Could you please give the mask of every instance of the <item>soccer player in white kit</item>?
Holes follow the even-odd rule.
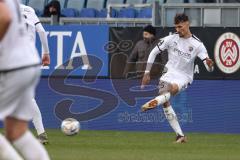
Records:
[[[159,44],[152,50],[148,58],[147,65],[144,76],[142,80],[142,88],[144,88],[144,85],[148,84],[150,80],[150,72],[153,61],[154,62],[156,55],[160,53],[164,50],[168,50],[168,61],[166,65],[167,71],[160,79],[159,86],[159,95],[152,100],[143,105],[141,109],[144,111],[155,108],[159,105],[163,105],[164,113],[171,126],[177,135],[176,139],[176,143],[182,143],[186,142],[186,137],[183,133],[179,124],[175,113],[170,103],[170,97],[175,95],[183,90],[187,88],[188,85],[192,83],[193,79],[194,60],[198,57],[202,60],[206,68],[209,72],[213,71],[213,67],[214,63],[209,57],[206,49],[202,42],[195,36],[191,32],[189,28],[189,20],[187,15],[183,14],[176,14],[174,21],[175,21],[175,28],[177,33],[167,36],[160,40]]]
[[[25,35],[26,33],[25,24],[23,23],[18,0],[0,0],[0,120],[4,122],[5,135],[8,140],[0,134],[0,159],[9,160],[19,160],[23,159],[28,160],[49,160],[49,157],[45,149],[42,145],[32,134],[28,129],[28,122],[32,117],[32,109],[31,102],[34,95],[35,87],[38,81],[40,74],[40,60],[35,46],[31,44]],[[10,143],[15,147],[18,152],[16,152]],[[21,156],[17,153],[21,153]]]
[[[49,48],[48,45],[47,35],[39,19],[36,15],[34,9],[28,6],[21,4],[20,3],[20,7],[21,13],[23,16],[24,17],[28,35],[31,42],[35,45],[36,37],[36,30],[38,34],[39,35],[43,50],[42,65],[44,65],[45,66],[50,64]],[[47,144],[48,142],[48,138],[43,125],[41,113],[35,99],[32,99],[32,105],[34,110],[33,115],[33,121],[32,121],[37,132],[39,141],[43,144]]]

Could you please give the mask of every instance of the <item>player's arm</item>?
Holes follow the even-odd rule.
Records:
[[[152,67],[152,65],[154,62],[156,57],[160,52],[159,48],[158,47],[157,45],[150,53],[147,61],[147,65],[145,71],[142,81],[141,88],[145,88],[143,87],[150,82],[150,71]]]
[[[214,68],[214,64],[213,60],[207,57],[207,58],[204,59],[203,62],[205,66],[205,68],[206,68],[208,72],[213,72]]]
[[[150,73],[152,66],[152,65],[154,62],[157,55],[163,51],[168,48],[170,41],[172,37],[173,36],[169,36],[165,37],[166,38],[160,40],[159,42],[153,49],[150,53],[148,58],[146,67],[144,75],[142,81],[141,88],[145,88],[143,87],[150,82]]]
[[[6,33],[9,26],[11,22],[11,14],[9,10],[3,0],[0,0],[0,41],[2,40],[5,35],[5,33]]]
[[[205,67],[208,72],[212,72],[214,69],[214,64],[213,60],[209,58],[207,51],[204,45],[202,43],[201,46],[199,48],[199,52],[198,56],[203,62]]]
[[[37,23],[39,24],[36,24],[36,30],[40,38],[41,43],[43,47],[42,63],[45,66],[50,64],[50,60],[49,49],[48,43],[47,36],[46,32],[41,23]]]
[[[50,63],[49,47],[48,44],[47,35],[45,30],[40,22],[39,18],[38,18],[33,9],[31,9],[31,18],[33,21],[35,25],[36,30],[39,36],[42,46],[43,50],[42,57],[42,65],[45,66],[49,65]]]

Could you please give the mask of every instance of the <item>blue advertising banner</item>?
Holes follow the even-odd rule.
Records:
[[[77,118],[81,124],[81,129],[86,130],[116,130],[139,131],[148,131],[173,132],[167,121],[161,107],[145,112],[140,111],[141,105],[157,95],[156,88],[157,81],[152,81],[151,86],[142,92],[139,87],[140,81],[134,80],[133,81],[116,79],[98,79],[93,83],[87,84],[81,79],[70,79],[60,80],[60,78],[50,79],[42,78],[37,90],[36,99],[42,113],[44,124],[48,128],[59,128],[61,123],[62,119],[69,117]],[[240,92],[239,86],[240,82],[235,80],[196,80],[188,89],[176,96],[172,98],[171,103],[177,114],[180,123],[184,132],[200,132],[223,133],[240,133],[239,116],[240,110],[239,106],[240,102],[239,96]]]
[[[104,47],[108,41],[109,37],[109,26],[100,25],[102,26],[86,25],[82,26],[78,25],[67,25],[63,26],[43,26],[47,32],[50,51],[51,63],[49,67],[42,67],[42,75],[48,76],[52,72],[56,69],[59,70],[58,75],[64,75],[66,70],[71,70],[78,66],[80,68],[76,70],[70,74],[76,76],[81,76],[85,75],[86,71],[98,69],[98,76],[108,76],[108,53],[104,49]],[[39,53],[42,53],[41,44],[38,36],[37,38],[36,45]],[[95,61],[100,61],[97,66]]]

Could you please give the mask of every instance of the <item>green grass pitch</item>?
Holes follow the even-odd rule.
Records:
[[[150,132],[105,131],[87,131],[83,130],[74,136],[66,136],[59,130],[47,130],[50,142],[46,147],[52,160],[240,160],[240,135],[234,134],[219,134],[197,133],[189,133],[187,134],[189,142],[185,144],[173,144],[175,135],[172,133]]]

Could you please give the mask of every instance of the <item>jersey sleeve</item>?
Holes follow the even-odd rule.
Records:
[[[27,15],[27,19],[28,19],[35,25],[39,23],[40,23],[40,21],[35,12],[34,9],[28,6],[24,8],[25,12],[23,12]]]
[[[172,40],[173,36],[174,35],[170,35],[165,37],[161,39],[160,38],[159,44],[158,42],[157,46],[160,51],[162,51],[169,48],[171,40]]]
[[[36,30],[40,38],[40,40],[42,44],[43,49],[43,53],[49,53],[49,49],[47,36],[46,32],[41,23],[37,23],[39,24],[36,24]]]
[[[209,58],[207,51],[204,45],[202,44],[204,43],[201,43],[198,49],[198,55],[197,56],[202,60],[207,59],[205,58]]]
[[[37,25],[39,22],[40,24],[40,21],[38,17],[36,15],[35,11],[33,10],[31,18],[34,24]]]

